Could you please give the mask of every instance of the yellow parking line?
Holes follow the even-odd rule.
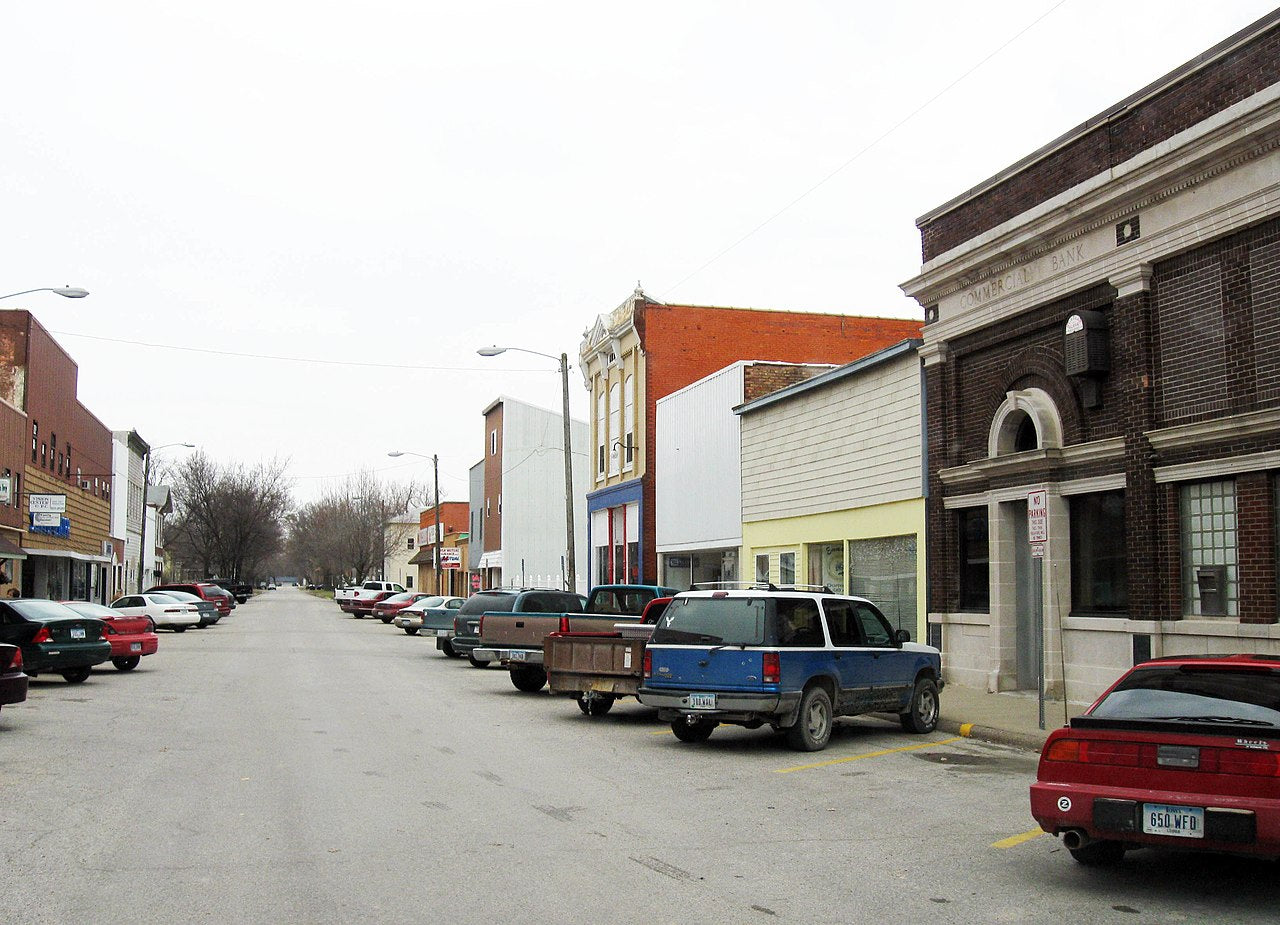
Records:
[[[1001,849],[1011,848],[1041,836],[1047,834],[1042,828],[1036,826],[1036,828],[1022,834],[1013,836],[996,842],[991,845],[992,848]]]
[[[921,749],[959,741],[962,737],[956,736],[950,738],[913,745],[877,751],[810,764],[779,769],[775,773],[789,773],[797,771],[819,768],[868,758],[879,757],[891,754]]]

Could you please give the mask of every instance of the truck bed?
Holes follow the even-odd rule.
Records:
[[[554,634],[546,637],[544,657],[550,689],[554,693],[573,693],[591,691],[619,696],[636,695],[642,676],[643,654],[646,643],[645,638],[626,638],[616,633],[593,633],[589,634]]]
[[[559,614],[512,612],[508,613],[493,612],[484,614],[481,629],[481,645],[487,648],[506,649],[510,648],[534,650],[542,649],[544,640],[549,634],[559,632],[611,632],[615,624],[621,622],[639,622],[639,616],[631,617],[615,614]]]

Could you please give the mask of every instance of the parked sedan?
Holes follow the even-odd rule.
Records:
[[[405,591],[388,597],[376,603],[373,608],[372,615],[380,620],[385,624],[391,623],[394,616],[406,607],[429,596],[426,592],[416,591]]]
[[[207,600],[186,592],[171,589],[162,592],[158,591],[154,594],[174,599],[183,603],[194,605],[197,609],[200,618],[197,628],[204,628],[218,623],[222,616],[221,612],[213,601]]]
[[[188,627],[200,625],[200,614],[195,604],[182,602],[165,594],[155,593],[127,595],[112,602],[110,608],[125,615],[137,617],[144,616],[150,618],[156,627],[167,627],[178,633],[184,632]]]
[[[18,646],[10,644],[0,644],[0,707],[11,704],[20,703],[26,700],[28,687],[28,676],[24,673],[21,650]]]
[[[119,671],[131,671],[139,664],[141,657],[153,654],[158,650],[158,638],[155,632],[155,625],[149,616],[128,616],[101,604],[82,601],[62,601],[64,605],[82,615],[102,620],[106,625],[106,637],[111,646],[111,662]]]
[[[102,621],[83,616],[57,602],[41,599],[7,599],[0,602],[0,641],[20,647],[24,671],[32,677],[45,672],[61,674],[69,683],[81,683],[89,677],[92,666],[105,661],[110,657],[111,648],[106,639],[106,626]]]
[[[215,604],[221,616],[229,616],[231,609],[231,601],[224,590],[208,582],[190,582],[186,583],[167,583],[147,589],[147,593],[156,592],[181,591],[212,602]]]
[[[1032,815],[1046,832],[1061,837],[1073,857],[1085,866],[1118,863],[1126,851],[1146,846],[1280,857],[1280,661],[1269,655],[1176,656],[1141,663],[1128,671],[1083,714],[1048,736],[1030,794]]]
[[[392,620],[393,624],[401,628],[409,635],[417,635],[420,630],[426,629],[435,633],[430,621],[433,617],[438,620],[440,628],[452,627],[452,618],[465,601],[461,598],[434,596],[424,597],[401,609]]]

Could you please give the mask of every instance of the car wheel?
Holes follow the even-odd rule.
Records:
[[[381,621],[385,624],[391,624],[392,616],[380,616]]]
[[[691,723],[683,717],[672,722],[671,726],[673,734],[682,742],[695,743],[706,741],[719,723],[706,718],[700,718]]]
[[[1082,865],[1099,867],[1115,865],[1122,860],[1125,852],[1123,843],[1109,840],[1097,840],[1078,848],[1069,849],[1073,858]]]
[[[418,634],[419,629],[415,627],[403,627],[404,631],[407,635],[413,636]]]
[[[354,612],[353,615],[355,619],[363,619],[363,613],[358,612]]]
[[[119,671],[130,671],[137,667],[140,661],[140,656],[129,656],[127,657],[117,657],[112,659],[113,664]]]
[[[490,662],[477,659],[474,655],[468,653],[467,656],[469,662],[472,667],[481,669],[489,667]]]
[[[62,672],[62,675],[67,682],[73,684],[80,684],[87,680],[91,672],[91,667],[79,667],[81,668],[70,669]]]
[[[607,714],[611,709],[616,699],[614,696],[606,694],[596,694],[589,699],[583,692],[575,692],[575,699],[579,708],[583,714],[594,716],[601,716]]]
[[[791,748],[801,751],[817,751],[825,748],[829,740],[832,728],[833,715],[830,697],[823,688],[815,685],[806,689],[803,695],[797,721],[787,732],[788,742]]]
[[[461,658],[463,654],[455,650],[450,640],[444,640],[441,644],[440,650],[449,658]]]
[[[173,626],[172,628],[173,632],[178,633],[185,632],[188,627],[185,624],[180,626]]]
[[[937,687],[933,679],[921,678],[916,682],[908,711],[899,715],[901,725],[904,730],[918,734],[930,733],[936,729],[940,714],[939,697]]]
[[[525,692],[538,692],[546,684],[547,678],[545,670],[537,666],[533,667],[511,668],[510,675],[513,685],[519,690]]]

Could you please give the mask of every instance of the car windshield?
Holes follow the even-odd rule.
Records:
[[[517,596],[515,592],[481,592],[470,597],[459,610],[459,615],[465,616],[485,613],[491,611],[503,611],[510,612]]]
[[[370,580],[363,583],[362,590],[383,590],[383,582],[376,580]]]
[[[64,605],[82,615],[96,617],[102,617],[114,619],[120,616],[117,612],[103,605],[94,602],[76,601],[66,601]]]
[[[764,645],[775,611],[775,601],[767,598],[735,597],[713,598],[699,597],[695,598],[676,598],[668,607],[657,624],[652,637],[653,643],[729,645]]]
[[[53,601],[40,599],[20,599],[5,602],[25,618],[35,620],[76,618],[80,615],[59,603]]]
[[[177,601],[186,603],[202,601],[202,599],[194,595],[185,592],[172,590],[161,592],[156,592],[150,596],[159,599]]]
[[[1087,715],[1094,718],[1128,720],[1162,720],[1280,727],[1280,673],[1238,669],[1161,666],[1136,670],[1126,678]]]
[[[385,600],[385,603],[401,603],[411,601],[413,600],[415,595],[414,592],[405,592],[392,595]]]
[[[447,598],[440,596],[430,596],[418,600],[412,604],[410,609],[417,610],[423,610],[429,608],[441,606]]]

